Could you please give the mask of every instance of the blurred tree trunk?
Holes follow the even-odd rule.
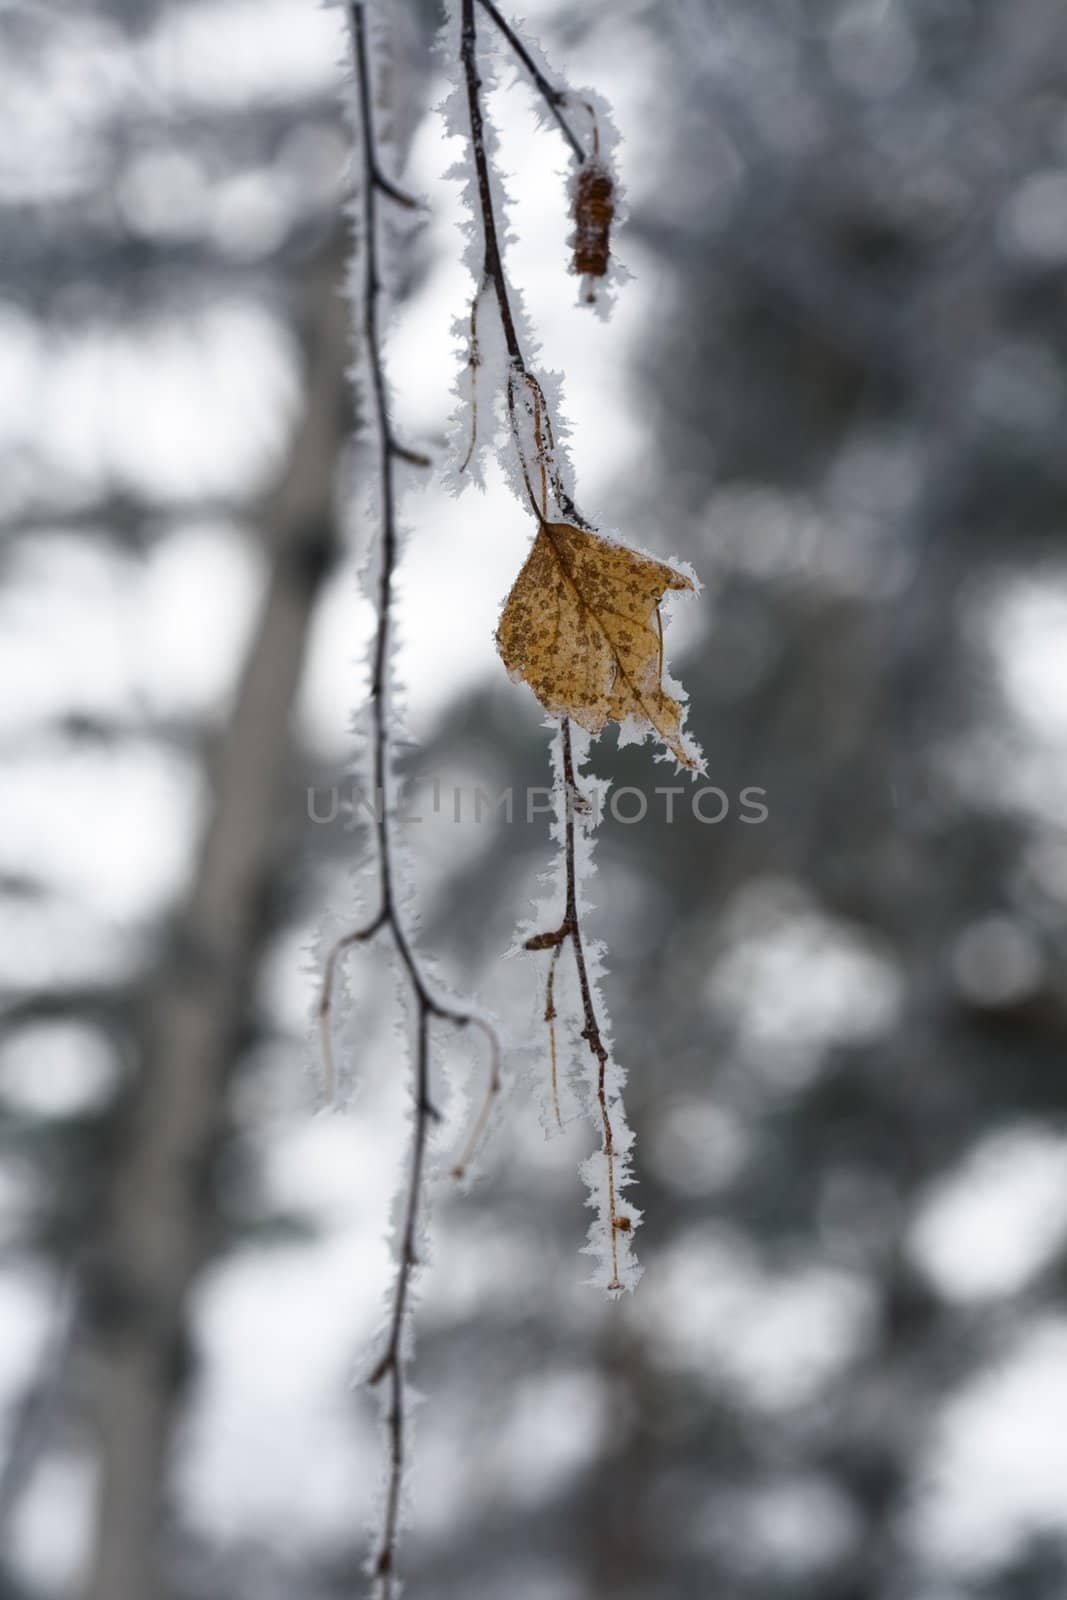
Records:
[[[338,236],[310,273],[305,321],[308,370],[306,407],[284,472],[265,514],[265,540],[272,568],[260,623],[245,666],[232,718],[213,764],[213,808],[191,890],[144,1006],[142,1071],[113,1171],[98,1301],[95,1398],[99,1454],[99,1488],[94,1541],[85,1593],[92,1600],[147,1600],[162,1593],[157,1547],[170,1418],[178,1377],[187,1291],[211,1244],[211,1210],[205,1196],[255,972],[269,928],[278,836],[287,795],[291,707],[298,684],[314,605],[337,548],[333,500],[335,469],[346,428],[346,314],[340,291],[344,243]]]

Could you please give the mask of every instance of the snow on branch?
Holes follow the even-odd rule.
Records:
[[[636,1286],[642,1273],[630,1246],[641,1212],[621,1204],[620,1193],[632,1180],[628,1156],[633,1142],[622,1101],[625,1073],[613,1060],[607,1027],[600,1019],[603,1008],[596,983],[602,971],[599,945],[591,949],[582,932],[581,911],[588,908],[581,892],[581,881],[593,871],[591,830],[597,819],[595,806],[579,785],[577,774],[589,749],[584,734],[577,761],[570,718],[562,717],[554,749],[555,839],[563,854],[563,920],[551,930],[529,934],[522,943],[526,951],[550,951],[544,1013],[550,1040],[552,1112],[558,1125],[562,1127],[555,1003],[559,959],[565,945],[571,948],[577,977],[581,1018],[580,1036],[595,1061],[594,1076],[582,1080],[592,1091],[584,1097],[600,1127],[602,1149],[584,1164],[582,1174],[590,1193],[589,1204],[597,1210],[586,1249],[598,1262],[592,1281],[614,1297]]]
[[[495,168],[496,134],[485,106],[493,59],[480,46],[477,17],[483,16],[529,76],[571,149],[575,263],[586,299],[596,296],[591,284],[608,273],[618,190],[611,159],[615,138],[604,102],[587,90],[580,95],[562,86],[540,56],[490,0],[461,0],[445,28],[446,54],[459,24],[459,76],[444,107],[449,131],[465,135],[468,155],[452,173],[462,179],[470,214],[467,259],[475,284],[469,318],[466,398],[463,377],[453,442],[459,460],[452,482],[459,487],[468,469],[481,478],[480,458],[495,446],[509,485],[537,524],[531,551],[504,605],[497,632],[498,649],[511,678],[526,682],[557,726],[555,839],[562,853],[562,920],[525,938],[525,949],[549,952],[545,997],[553,1117],[562,1123],[558,1038],[562,952],[568,947],[573,957],[581,1024],[578,1035],[593,1061],[587,1100],[600,1134],[600,1150],[582,1169],[596,1215],[588,1247],[599,1261],[594,1280],[614,1296],[635,1286],[640,1273],[630,1247],[639,1212],[622,1206],[619,1195],[630,1179],[630,1137],[622,1106],[623,1070],[614,1062],[596,980],[601,963],[583,932],[580,877],[591,870],[591,809],[576,777],[588,748],[588,737],[616,721],[624,738],[653,737],[681,767],[701,771],[701,754],[685,730],[685,693],[665,673],[661,604],[668,594],[697,591],[694,574],[603,535],[579,512],[560,410],[562,380],[536,372],[537,348],[518,293],[506,274],[506,193]],[[589,139],[580,139],[568,114],[574,106],[589,117]]]
[[[364,3],[349,6],[359,154],[358,228],[353,269],[353,304],[358,310],[357,383],[368,399],[376,459],[378,526],[377,628],[374,642],[369,707],[372,793],[379,798],[375,813],[377,886],[377,911],[366,923],[336,939],[326,956],[318,1009],[322,1053],[330,1098],[337,1087],[332,1036],[334,997],[340,963],[352,950],[387,934],[413,1001],[413,1065],[411,1143],[392,1298],[383,1349],[370,1377],[371,1385],[386,1385],[385,1424],[388,1447],[388,1468],[380,1534],[372,1568],[382,1600],[393,1600],[406,1464],[410,1407],[407,1374],[412,1355],[410,1319],[424,1206],[429,1130],[441,1118],[430,1094],[431,1023],[438,1021],[482,1033],[488,1048],[489,1064],[485,1099],[453,1173],[462,1177],[474,1155],[501,1087],[499,1041],[492,1023],[473,1009],[442,998],[430,982],[414,946],[406,915],[407,897],[398,880],[393,750],[402,732],[392,682],[394,579],[398,553],[396,465],[401,461],[423,466],[429,463],[399,442],[393,429],[385,371],[381,325],[382,272],[380,202],[384,200],[411,211],[416,203],[383,173],[375,127],[371,35]]]
[[[592,1279],[613,1298],[635,1287],[641,1273],[631,1248],[640,1213],[621,1198],[631,1181],[632,1140],[622,1103],[623,1071],[615,1060],[602,996],[603,950],[584,927],[596,815],[582,780],[592,738],[614,721],[622,741],[649,738],[682,767],[700,772],[702,757],[686,730],[686,695],[666,672],[663,602],[699,589],[693,573],[602,533],[578,508],[558,375],[539,370],[540,352],[518,290],[507,274],[507,196],[497,168],[497,135],[486,106],[497,57],[504,53],[534,85],[546,127],[554,123],[570,151],[569,197],[574,221],[572,270],[582,279],[581,299],[607,311],[615,265],[612,234],[622,211],[613,158],[616,138],[606,104],[593,90],[572,91],[492,0],[452,0],[440,45],[453,83],[444,107],[447,130],[463,138],[467,154],[457,167],[467,211],[465,259],[475,285],[468,314],[457,326],[466,348],[447,479],[454,490],[482,479],[486,456],[495,452],[517,501],[535,519],[532,549],[504,605],[495,639],[508,675],[529,685],[556,728],[554,839],[560,853],[553,900],[522,935],[525,950],[547,954],[544,992],[553,1117],[561,1125],[576,1093],[597,1129],[598,1147],[581,1168],[595,1215],[587,1248],[598,1262]],[[375,808],[376,908],[365,922],[334,941],[326,954],[319,1008],[322,1054],[333,1093],[333,1005],[341,963],[355,948],[387,935],[408,997],[413,1071],[409,1167],[398,1228],[396,1273],[383,1346],[370,1381],[384,1386],[388,1467],[380,1536],[372,1567],[382,1600],[393,1600],[410,1428],[411,1312],[423,1236],[430,1128],[439,1116],[430,1091],[434,1023],[481,1032],[489,1049],[486,1094],[453,1172],[463,1177],[480,1144],[501,1087],[498,1035],[484,1015],[440,994],[413,942],[409,891],[400,880],[394,754],[403,733],[392,671],[395,572],[398,556],[397,467],[425,462],[394,434],[383,355],[382,207],[387,203],[409,213],[415,204],[385,172],[374,100],[374,40],[365,0],[349,0],[359,177],[352,286],[357,338],[356,382],[366,394],[377,501],[377,622],[368,710],[369,765]],[[489,49],[479,36],[478,18],[486,24]]]

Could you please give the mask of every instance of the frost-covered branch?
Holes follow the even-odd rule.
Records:
[[[474,0],[463,0],[461,39],[461,54],[470,123],[471,150],[475,169],[484,241],[484,260],[481,287],[492,286],[495,294],[508,355],[512,363],[525,374],[526,368],[512,311],[504,268],[492,191],[486,140],[485,119],[481,99],[481,82],[477,61],[477,36]]]
[[[567,92],[553,85],[536,62],[529,48],[504,17],[492,0],[477,0],[483,10],[492,20],[527,71],[568,143],[576,159],[580,164],[585,158],[586,152],[561,109],[569,102]]]
[[[349,10],[360,138],[362,226],[360,316],[363,355],[373,410],[380,515],[377,627],[373,651],[370,709],[373,792],[380,798],[376,811],[378,910],[368,922],[337,940],[327,955],[319,1004],[320,1035],[331,1095],[335,1084],[332,1039],[332,1005],[339,963],[350,950],[387,931],[409,984],[415,1007],[415,1046],[411,1148],[395,1279],[385,1347],[370,1377],[371,1384],[390,1383],[386,1415],[389,1467],[382,1524],[374,1565],[382,1600],[393,1595],[405,1465],[408,1412],[406,1373],[410,1355],[406,1334],[418,1257],[416,1249],[424,1197],[427,1146],[431,1122],[440,1119],[430,1093],[430,1024],[434,1018],[484,1033],[490,1058],[485,1102],[454,1172],[461,1177],[474,1152],[501,1084],[498,1037],[491,1025],[474,1011],[444,1002],[432,991],[406,929],[399,901],[393,835],[394,815],[389,798],[395,728],[389,686],[392,650],[393,590],[398,550],[396,462],[422,462],[421,458],[398,442],[391,422],[380,322],[381,281],[379,199],[383,197],[408,209],[415,203],[383,174],[375,128],[368,28],[364,4],[352,3]]]
[[[570,719],[564,716],[560,728],[562,779],[565,906],[563,922],[554,930],[533,935],[524,942],[525,950],[553,950],[546,988],[545,1018],[550,1026],[553,1111],[558,1124],[561,1120],[557,1076],[555,1029],[555,983],[559,954],[567,942],[573,951],[580,992],[583,1023],[581,1034],[596,1062],[596,1094],[602,1128],[606,1208],[607,1244],[610,1273],[606,1287],[609,1293],[620,1293],[626,1286],[620,1275],[619,1236],[633,1233],[633,1217],[619,1210],[616,1137],[609,1102],[607,1077],[610,1055],[601,1031],[582,936],[579,908],[575,818],[576,809],[589,810],[589,803],[579,789],[576,779]]]
[[[597,1215],[588,1247],[602,1263],[594,1279],[614,1295],[634,1286],[640,1273],[630,1247],[639,1212],[620,1207],[619,1194],[629,1181],[630,1136],[622,1105],[623,1072],[613,1058],[597,982],[600,972],[599,948],[583,935],[581,880],[591,858],[589,807],[577,781],[590,735],[616,720],[624,740],[653,735],[679,764],[698,771],[701,757],[684,730],[684,693],[666,677],[660,605],[669,594],[698,588],[693,574],[603,536],[578,513],[559,413],[560,379],[535,372],[536,344],[504,262],[506,196],[494,166],[496,135],[486,110],[483,77],[492,69],[479,54],[479,7],[529,73],[550,110],[580,105],[591,118],[590,150],[586,151],[565,119],[561,125],[576,159],[568,185],[575,224],[573,269],[582,279],[582,300],[596,300],[594,283],[610,274],[610,229],[616,216],[619,192],[610,157],[614,139],[607,107],[593,90],[576,94],[553,81],[534,46],[526,43],[490,0],[460,0],[460,82],[448,105],[451,128],[467,128],[470,157],[458,167],[473,214],[467,260],[476,281],[469,326],[470,411],[461,384],[460,435],[469,416],[469,440],[455,479],[458,485],[489,443],[502,444],[500,460],[518,500],[531,508],[538,526],[530,553],[505,603],[495,639],[510,677],[527,682],[559,729],[556,747],[556,839],[561,851],[562,922],[525,939],[525,948],[550,952],[543,1011],[548,1028],[553,1120],[562,1125],[561,1067],[557,1035],[562,984],[570,974],[560,959],[565,945],[573,952],[577,991],[569,1000],[582,1019],[578,1036],[593,1058],[592,1084],[583,1070],[586,1102],[601,1134],[601,1149],[582,1168]]]
[[[471,312],[469,365],[472,375],[471,442],[459,469],[461,476],[470,462],[476,445],[478,422],[478,372],[484,360],[479,341],[478,313],[485,291],[491,290],[497,306],[508,368],[505,387],[509,424],[526,498],[539,522],[545,522],[549,488],[563,516],[587,528],[570,491],[564,485],[551,407],[544,385],[531,368],[524,353],[519,330],[520,321],[505,270],[491,165],[487,122],[482,99],[482,82],[478,62],[478,41],[474,0],[462,0],[460,49],[474,177],[474,187],[483,251]],[[537,77],[535,81],[550,88],[525,47],[493,6],[485,8]],[[585,159],[579,142],[573,141],[579,164]],[[550,95],[563,96],[563,91],[549,90]]]
[[[567,142],[577,163],[572,189],[575,230],[572,240],[574,251],[574,270],[583,280],[583,300],[591,305],[597,303],[596,282],[607,277],[611,263],[610,235],[617,208],[616,180],[609,163],[603,160],[597,110],[590,98],[577,96],[551,82],[532,51],[491,0],[477,0],[485,14],[489,16],[525,69]],[[590,148],[586,150],[562,108],[576,102],[588,116],[591,124]]]

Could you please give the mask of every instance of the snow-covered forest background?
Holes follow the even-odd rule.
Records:
[[[647,818],[601,825],[593,933],[610,938],[609,1003],[635,1134],[644,1282],[617,1305],[585,1287],[584,1123],[544,1141],[541,1084],[514,1072],[471,1194],[440,1184],[419,1312],[417,1430],[403,1568],[415,1600],[1059,1600],[1067,1583],[1067,16],[1061,0],[589,0],[526,0],[526,20],[573,84],[591,83],[613,103],[632,216],[616,247],[631,272],[609,324],[575,308],[561,180],[566,152],[520,81],[492,96],[518,236],[508,263],[564,389],[586,504],[651,551],[691,561],[707,591],[674,622],[672,651],[727,817],[712,825],[652,798],[668,770],[605,735],[599,771],[650,795]],[[349,962],[342,1115],[324,1112],[308,1032],[316,985],[306,952],[327,911],[343,911],[367,830],[315,819],[350,782],[352,712],[365,692],[372,610],[356,588],[367,464],[354,448],[344,305],[343,13],[303,0],[0,0],[0,1597],[80,1596],[103,1539],[123,1539],[127,1506],[97,1501],[96,1443],[111,1423],[99,1353],[123,1334],[104,1219],[137,1080],[152,1072],[171,1008],[224,1014],[228,1059],[200,1104],[207,1159],[195,1173],[200,1269],[158,1399],[168,1443],[166,1509],[147,1558],[169,1600],[344,1600],[358,1592],[381,1467],[375,1408],[359,1385],[390,1281],[386,1228],[402,1153],[406,1071],[398,1069],[389,963],[362,951]],[[414,796],[445,795],[408,833],[423,932],[444,973],[537,1047],[543,994],[532,963],[502,960],[550,858],[547,816],[524,822],[525,790],[545,783],[547,737],[532,696],[506,682],[491,635],[531,529],[499,479],[456,500],[412,472],[399,603]],[[387,354],[404,438],[439,459],[458,360],[451,324],[469,299],[433,43],[437,8],[397,2],[387,86],[409,187],[431,207],[398,271]],[[249,908],[222,965],[187,947],[185,913],[222,783],[240,825],[222,843],[248,855]],[[475,787],[516,793],[516,821],[472,815]],[[233,715],[255,662],[259,721]],[[744,788],[765,790],[766,822],[741,821]]]

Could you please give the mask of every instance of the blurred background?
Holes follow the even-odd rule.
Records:
[[[501,959],[550,859],[546,824],[428,812],[409,838],[423,941],[448,979],[496,1009],[511,1040],[509,1091],[471,1195],[440,1182],[418,1322],[418,1426],[404,1572],[418,1600],[1059,1600],[1067,1591],[1067,829],[1067,14],[1060,0],[526,1],[527,19],[562,72],[614,102],[632,213],[617,250],[633,273],[609,325],[578,309],[566,269],[565,148],[508,68],[492,101],[515,207],[511,269],[565,388],[582,507],[605,528],[694,564],[708,588],[672,625],[674,661],[728,816],[602,824],[593,933],[610,931],[609,1003],[638,1141],[641,1288],[614,1306],[583,1285],[585,1123],[544,1140],[540,962]],[[339,1031],[344,1110],[324,1112],[309,1039],[315,932],[346,924],[368,838],[345,809],[372,616],[356,585],[368,478],[345,377],[343,15],[305,0],[4,0],[0,7],[0,752],[0,1594],[13,1600],[331,1600],[358,1594],[381,1457],[365,1375],[390,1275],[386,1232],[402,1151],[406,1079],[387,960],[368,951],[350,959]],[[491,631],[531,529],[500,481],[454,501],[413,472],[400,589],[412,780],[451,790],[544,784],[548,739],[531,696],[504,679]],[[394,9],[381,95],[430,218],[398,256],[389,361],[402,437],[440,459],[467,293],[451,144],[432,110],[444,91],[429,0]],[[604,737],[594,770],[650,792],[666,769]],[[766,822],[740,822],[742,787],[765,789]],[[475,1052],[442,1043],[458,1077],[483,1070]]]

